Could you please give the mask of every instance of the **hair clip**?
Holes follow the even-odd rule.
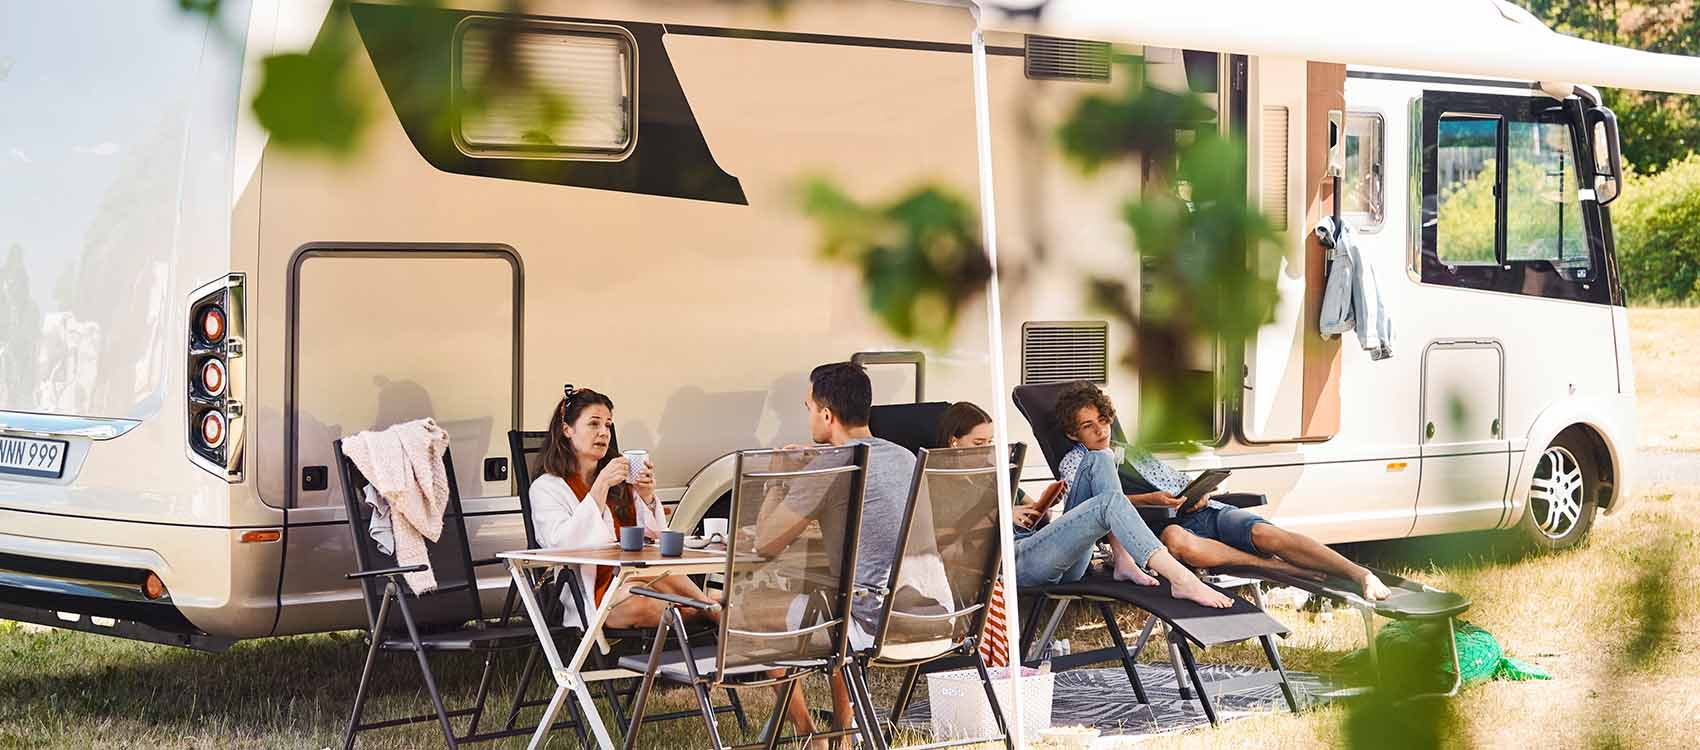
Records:
[[[579,391],[571,384],[566,384],[563,386],[564,398],[566,401],[571,402]]]

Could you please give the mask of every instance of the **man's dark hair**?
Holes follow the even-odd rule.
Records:
[[[1073,436],[1077,423],[1077,415],[1080,410],[1089,406],[1095,407],[1100,415],[1111,420],[1116,418],[1115,410],[1108,396],[1094,384],[1082,381],[1067,388],[1059,397],[1055,407],[1054,418],[1065,435]]]
[[[810,373],[811,397],[816,405],[828,408],[839,422],[847,427],[863,427],[869,423],[872,403],[872,389],[870,379],[861,365],[849,362],[837,362],[818,366]]]

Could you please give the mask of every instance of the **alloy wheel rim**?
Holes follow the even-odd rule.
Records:
[[[1573,530],[1580,519],[1584,498],[1585,484],[1579,463],[1570,451],[1560,446],[1551,446],[1542,454],[1537,465],[1530,492],[1530,503],[1532,516],[1543,535],[1554,540],[1560,539]]]

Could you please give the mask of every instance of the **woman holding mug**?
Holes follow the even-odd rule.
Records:
[[[613,436],[613,404],[610,398],[594,390],[568,388],[552,414],[545,443],[538,459],[538,476],[530,488],[531,512],[539,543],[547,548],[572,549],[601,546],[616,542],[622,526],[641,526],[652,539],[667,527],[666,513],[654,493],[653,463],[633,467],[626,457],[608,455]],[[577,572],[583,611],[571,586],[562,589],[566,625],[581,628],[608,594],[614,574],[612,567],[582,565]],[[652,598],[624,596],[624,591],[612,593],[622,596],[608,616],[608,628],[655,627],[666,604]],[[645,584],[660,591],[703,600],[708,597],[687,578],[668,576]],[[703,614],[700,610],[687,610],[687,614]]]

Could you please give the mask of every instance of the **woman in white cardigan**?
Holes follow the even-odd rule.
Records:
[[[551,416],[548,437],[539,458],[538,477],[530,486],[531,513],[539,542],[547,548],[568,549],[604,546],[618,541],[618,528],[639,524],[652,539],[667,527],[666,512],[654,495],[653,464],[632,468],[625,457],[608,455],[612,439],[613,403],[607,396],[588,389],[569,388]],[[622,597],[610,613],[606,626],[617,628],[656,626],[666,605],[658,600],[608,591],[613,572],[610,567],[582,566],[576,571],[585,610],[594,609],[607,595]],[[658,590],[698,599],[709,598],[686,577],[670,576],[646,584]],[[566,626],[582,627],[591,613],[581,612],[571,587],[562,587]],[[696,610],[686,610],[687,616],[711,614]],[[636,479],[627,483],[634,470]]]

